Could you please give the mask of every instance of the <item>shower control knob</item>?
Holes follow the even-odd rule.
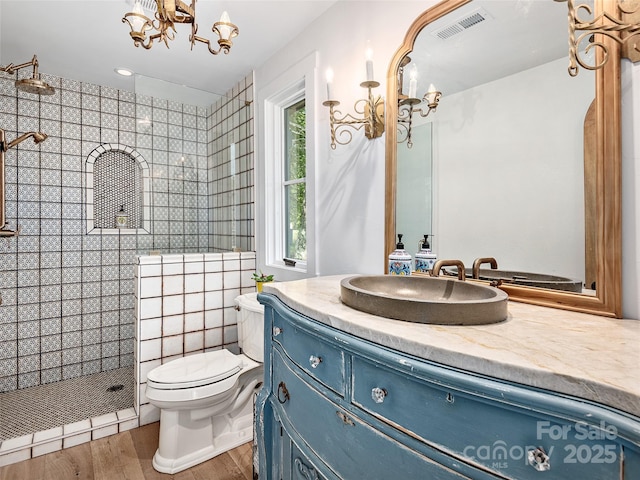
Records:
[[[310,366],[315,369],[322,362],[322,358],[314,355],[311,355],[309,359]]]
[[[371,396],[374,402],[379,404],[384,402],[384,400],[387,395],[387,391],[383,388],[376,387],[371,390]]]

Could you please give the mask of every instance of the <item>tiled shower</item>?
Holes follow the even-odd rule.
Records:
[[[44,80],[56,89],[54,96],[40,96],[16,91],[14,84],[16,77],[0,73],[0,124],[10,140],[27,131],[41,131],[50,137],[41,144],[24,142],[6,152],[6,199],[8,228],[21,230],[18,237],[0,238],[0,392],[8,392],[134,365],[135,336],[134,271],[138,255],[253,250],[253,82],[250,74],[212,106],[195,106],[42,74]],[[100,145],[134,150],[149,166],[146,229],[92,228],[92,211],[87,159]]]

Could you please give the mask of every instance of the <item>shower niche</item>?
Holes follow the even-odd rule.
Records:
[[[88,234],[142,234],[150,232],[150,177],[148,164],[141,154],[128,146],[116,144],[102,144],[93,150],[87,158],[85,164],[86,190],[86,225]]]

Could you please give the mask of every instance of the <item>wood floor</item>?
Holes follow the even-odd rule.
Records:
[[[252,450],[250,442],[201,464],[174,475],[161,474],[153,469],[151,462],[158,445],[158,434],[159,422],[70,448],[0,468],[0,480],[186,480],[252,480]]]

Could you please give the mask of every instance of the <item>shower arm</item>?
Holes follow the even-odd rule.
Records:
[[[33,66],[33,78],[37,78],[38,72],[38,62],[37,57],[38,56],[34,55],[31,61],[15,66],[12,63],[4,67],[0,67],[0,71],[3,71],[9,74],[13,74],[18,70],[28,66]]]

